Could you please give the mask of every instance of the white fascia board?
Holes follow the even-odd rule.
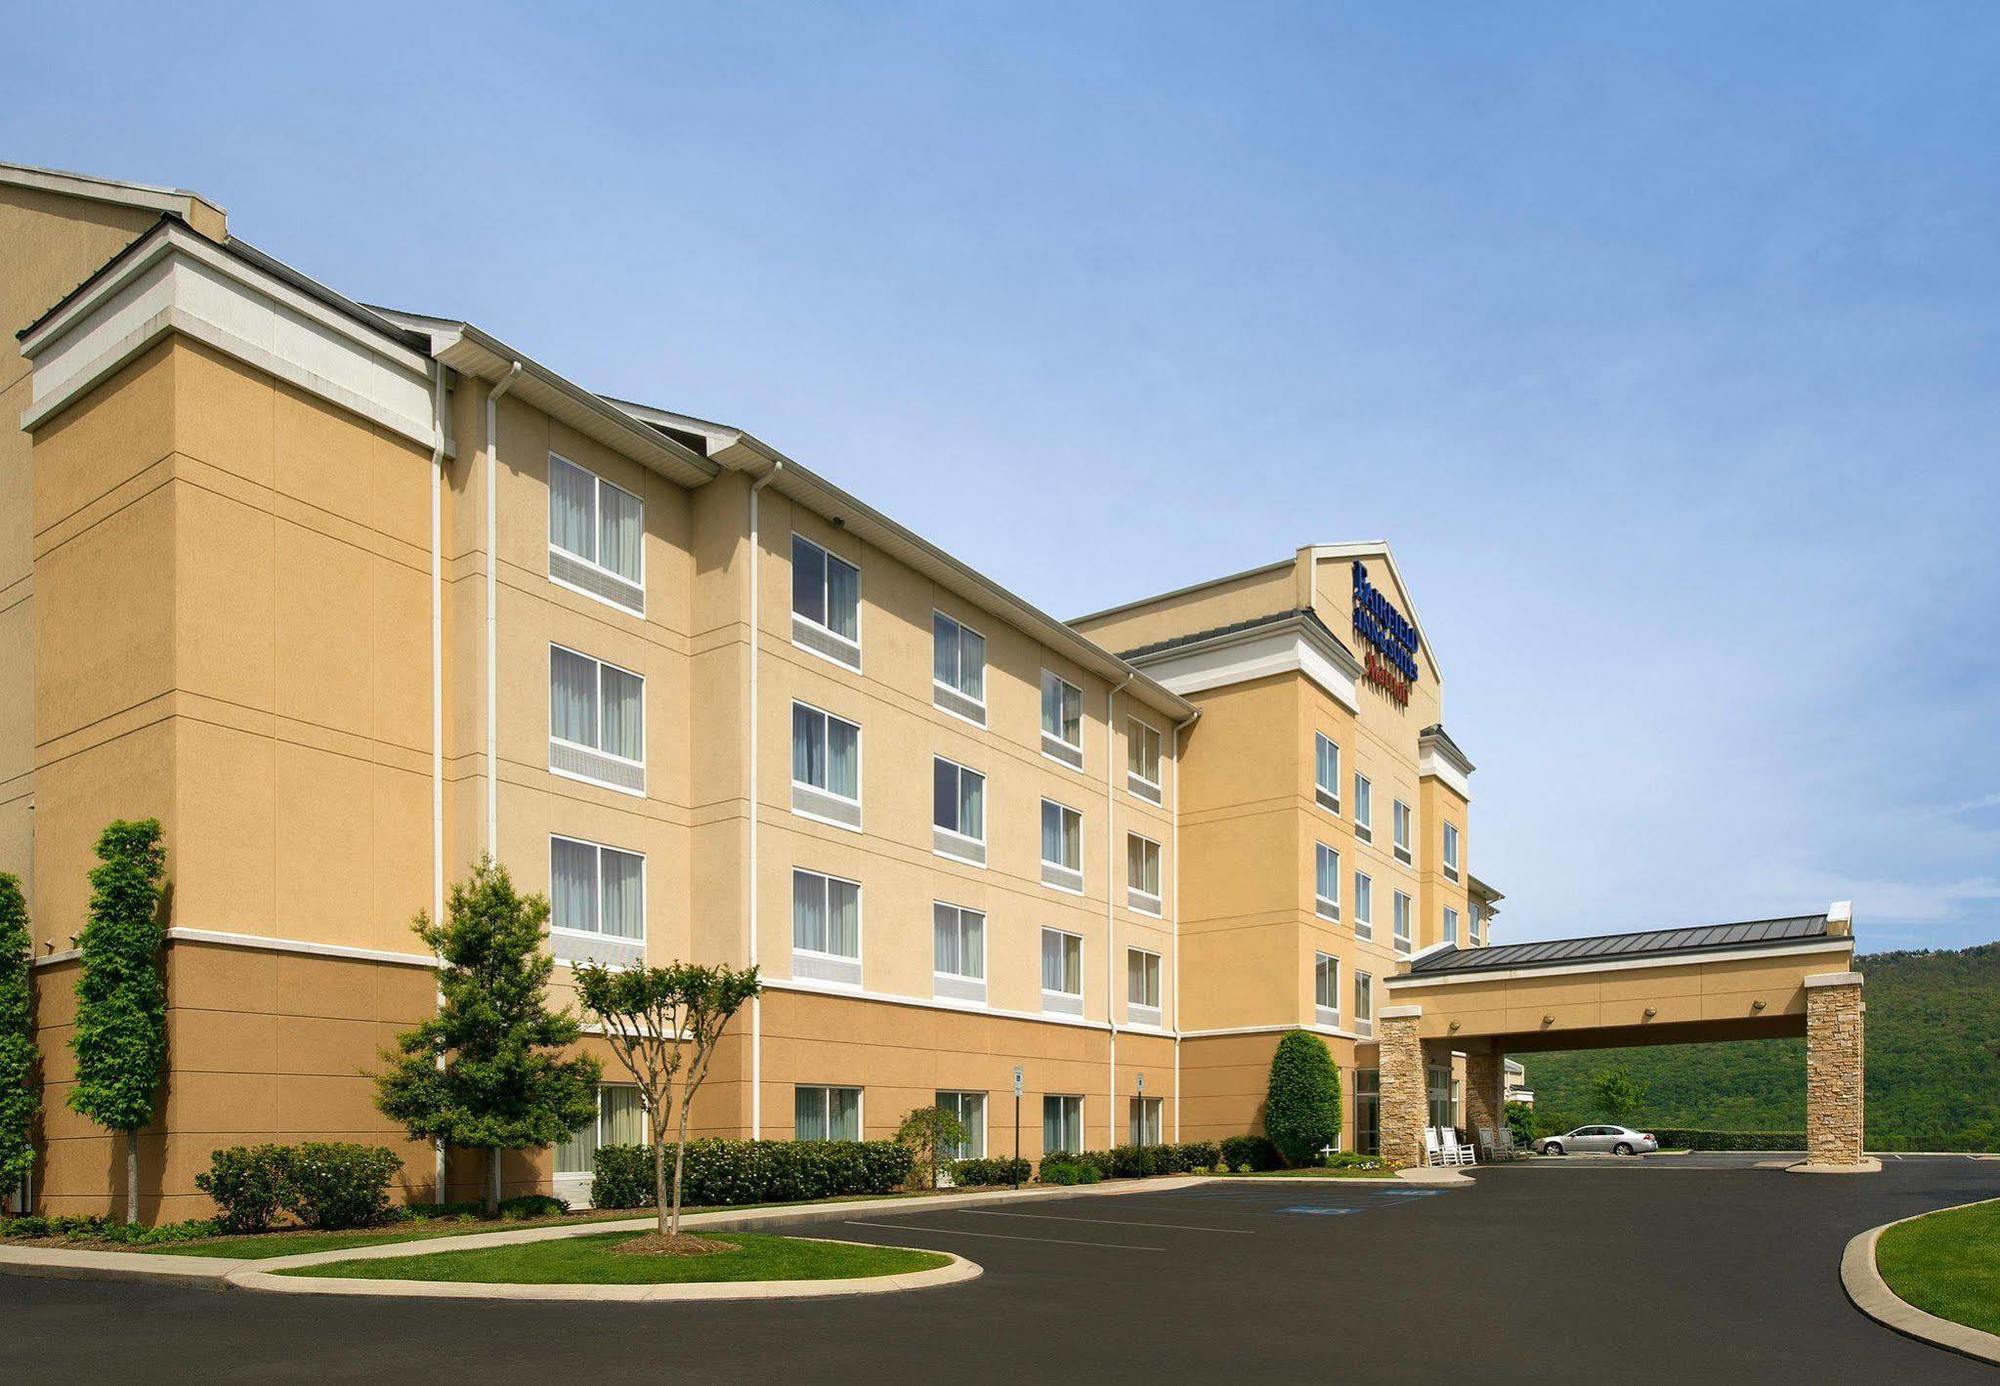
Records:
[[[1432,777],[1451,788],[1462,800],[1471,801],[1468,767],[1436,745],[1420,746],[1418,769],[1420,778]]]
[[[143,247],[41,323],[21,344],[33,367],[31,402],[22,417],[22,429],[32,429],[66,407],[170,332],[178,332],[425,446],[435,443],[429,363],[422,354],[306,295],[290,285],[178,225],[167,223]]]
[[[1779,948],[1729,950],[1673,956],[1621,959],[1595,963],[1509,969],[1493,969],[1445,976],[1399,975],[1384,979],[1387,987],[1436,986],[1506,980],[1531,980],[1545,977],[1709,964],[1837,952],[1851,954],[1852,940],[1834,940],[1810,944]]]
[[[1282,673],[1297,672],[1312,680],[1349,710],[1359,713],[1357,682],[1361,667],[1344,650],[1328,641],[1303,618],[1294,618],[1145,656],[1131,661],[1166,688],[1185,697],[1189,694]]]
[[[1312,546],[1312,558],[1315,564],[1322,558],[1349,561],[1360,558],[1378,558],[1383,561],[1396,585],[1411,623],[1418,633],[1435,677],[1440,684],[1444,678],[1430,638],[1424,629],[1408,585],[1404,580],[1386,540],[1350,542]]]

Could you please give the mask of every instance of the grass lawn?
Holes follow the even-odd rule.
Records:
[[[774,1280],[848,1279],[917,1272],[948,1264],[948,1257],[935,1253],[865,1245],[819,1242],[765,1234],[731,1233],[714,1237],[740,1249],[689,1258],[620,1254],[611,1248],[633,1234],[611,1233],[558,1239],[477,1250],[329,1263],[280,1271],[290,1276],[529,1284],[638,1284]]]
[[[1988,1203],[1935,1213],[1893,1227],[1882,1234],[1877,1245],[1877,1268],[1891,1290],[1902,1299],[1925,1312],[1989,1333],[2000,1333],[2000,1203]]]
[[[1226,1177],[1305,1178],[1312,1179],[1389,1179],[1395,1177],[1395,1171],[1385,1168],[1368,1170],[1310,1167],[1261,1171],[1254,1171],[1247,1175],[1215,1176]]]

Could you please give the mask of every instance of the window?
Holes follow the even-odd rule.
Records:
[[[550,768],[553,773],[640,795],[645,793],[644,682],[642,676],[559,646],[550,646]]]
[[[1080,894],[1084,885],[1081,864],[1081,817],[1080,812],[1045,798],[1041,803],[1041,854],[1043,883]]]
[[[986,643],[982,635],[941,612],[934,611],[934,705],[984,725],[986,718],[984,690]]]
[[[1469,904],[1468,921],[1468,941],[1471,946],[1477,947],[1482,946],[1484,918],[1484,909],[1480,903],[1474,901]]]
[[[1446,821],[1443,825],[1443,864],[1445,877],[1453,881],[1460,880],[1460,837],[1458,827]]]
[[[1315,1001],[1316,1021],[1323,1025],[1338,1026],[1340,1022],[1340,960],[1335,956],[1319,952],[1315,957]]]
[[[1128,1100],[1128,1141],[1135,1146],[1157,1145],[1163,1143],[1163,1098],[1134,1097]]]
[[[1354,988],[1354,1023],[1356,1032],[1364,1036],[1372,1034],[1373,1003],[1373,977],[1365,973],[1356,973]]]
[[[1355,836],[1362,842],[1372,842],[1372,782],[1358,773],[1354,777],[1354,793],[1353,816]]]
[[[643,504],[639,497],[552,453],[548,458],[550,577],[555,582],[638,614],[644,615],[643,539],[644,525]]]
[[[1407,894],[1399,891],[1393,893],[1392,909],[1393,941],[1395,950],[1406,955],[1412,949],[1410,919],[1411,899]]]
[[[794,870],[793,949],[834,958],[860,960],[860,887],[858,883],[802,869]]]
[[[1128,1021],[1156,1026],[1161,1023],[1161,956],[1153,952],[1134,948],[1127,951],[1128,995]]]
[[[1430,1125],[1441,1129],[1456,1126],[1453,1104],[1452,1082],[1450,1065],[1431,1064],[1426,1066],[1428,1119]]]
[[[1357,871],[1354,875],[1353,927],[1356,938],[1365,940],[1372,939],[1372,877]]]
[[[1398,800],[1393,802],[1392,817],[1392,836],[1394,856],[1400,862],[1409,865],[1412,861],[1410,846],[1411,830],[1411,809],[1403,802]]]
[[[793,534],[793,639],[801,647],[852,668],[860,667],[858,588],[860,569],[801,536]]]
[[[1043,753],[1074,768],[1081,769],[1083,761],[1081,730],[1082,694],[1080,689],[1045,668],[1041,675],[1042,701],[1041,724]]]
[[[1043,1098],[1043,1156],[1058,1152],[1081,1153],[1083,1145],[1082,1097],[1050,1095]]]
[[[579,840],[551,836],[550,924],[553,929],[636,940],[644,938],[644,856]]]
[[[556,1145],[554,1170],[557,1175],[593,1175],[596,1150],[607,1145],[640,1145],[646,1143],[646,1125],[641,1097],[637,1086],[606,1084],[597,1089],[597,1111],[594,1119]]]
[[[1379,1154],[1379,1070],[1357,1069],[1355,1073],[1355,1152],[1365,1154]]]
[[[983,996],[984,966],[984,933],[985,915],[981,912],[939,902],[934,904],[934,971],[938,976],[980,982]]]
[[[1162,737],[1159,730],[1136,718],[1128,719],[1127,739],[1128,753],[1128,792],[1155,804],[1162,803],[1161,759]]]
[[[1043,928],[1041,932],[1041,986],[1044,1011],[1082,1015],[1082,940],[1080,936],[1052,928]]]
[[[1443,910],[1443,942],[1456,948],[1459,942],[1459,911],[1446,906]]]
[[[1322,918],[1337,920],[1340,916],[1340,858],[1338,852],[1324,843],[1316,843],[1315,909]]]
[[[1315,733],[1315,795],[1317,803],[1337,815],[1341,808],[1339,795],[1340,757],[1338,746],[1324,735]]]
[[[803,1141],[857,1141],[861,1139],[861,1089],[853,1087],[801,1086],[795,1089],[795,1139]]]
[[[855,829],[860,827],[859,726],[806,704],[793,703],[793,810]]]
[[[984,1158],[986,1149],[986,1094],[982,1092],[960,1091],[940,1091],[935,1094],[936,1105],[956,1116],[967,1136],[948,1152],[947,1159],[967,1159]]]
[[[938,756],[934,761],[934,806],[935,848],[949,855],[966,857],[984,864],[984,827],[983,808],[985,776]]]
[[[1157,916],[1162,912],[1161,879],[1161,848],[1159,843],[1137,834],[1128,834],[1128,906],[1134,910]]]

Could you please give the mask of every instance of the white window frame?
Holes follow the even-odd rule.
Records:
[[[792,953],[844,964],[860,964],[864,953],[865,929],[865,895],[861,882],[803,866],[793,866],[793,898],[795,902],[798,880],[802,876],[817,879],[821,884],[822,905],[830,921],[829,885],[836,882],[854,887],[856,906],[855,951],[851,956],[799,945],[793,932]],[[797,926],[794,904],[794,931]]]
[[[1081,1005],[1084,994],[1084,976],[1086,964],[1083,935],[1053,926],[1045,926],[1040,929],[1036,962],[1036,974],[1043,999],[1056,998]],[[1075,944],[1076,962],[1077,990],[1073,992],[1049,990],[1043,972],[1043,952],[1050,934]]]
[[[982,868],[986,867],[987,849],[986,823],[991,817],[991,806],[987,799],[992,783],[985,774],[944,755],[933,755],[933,850],[935,854]],[[958,775],[959,794],[954,804],[963,804],[963,778],[968,775],[976,777],[981,784],[981,835],[974,836],[936,822],[935,785],[938,765],[950,766]],[[954,852],[945,849],[956,841],[971,844],[978,851]],[[946,847],[940,847],[936,841],[936,834],[944,834]]]
[[[1131,862],[1132,846],[1135,842],[1151,850],[1157,884],[1163,881],[1165,873],[1164,850],[1162,843],[1138,832],[1127,831],[1127,907],[1138,913],[1157,918],[1163,915],[1163,894],[1159,891],[1148,891],[1131,879]]]
[[[1128,1095],[1128,1143],[1140,1147],[1156,1144],[1165,1144],[1164,1099],[1157,1096],[1136,1095]]]
[[[1314,752],[1315,776],[1314,784],[1315,800],[1318,806],[1338,817],[1341,813],[1340,787],[1341,769],[1340,746],[1324,733],[1315,732]],[[1319,778],[1322,748],[1330,752],[1332,775],[1330,785]]]
[[[552,469],[557,464],[570,467],[592,478],[593,535],[597,540],[598,552],[602,553],[602,492],[608,487],[638,503],[640,520],[639,564],[637,577],[631,577],[604,566],[595,555],[586,556],[559,545],[552,537],[548,542],[549,550],[621,584],[638,587],[641,603],[635,607],[562,578],[551,571],[548,578],[554,584],[629,614],[643,616],[646,587],[645,501],[644,497],[551,450],[548,455]],[[551,520],[554,514],[555,489],[552,483],[547,485]]]
[[[1373,940],[1372,901],[1373,877],[1358,870],[1354,874],[1354,898],[1352,926],[1355,937],[1361,940]]]
[[[1406,865],[1413,864],[1411,844],[1413,837],[1414,813],[1410,805],[1399,799],[1395,799],[1392,808],[1392,844],[1394,859]]]
[[[823,786],[800,780],[796,754],[792,754],[791,783],[794,790],[803,789],[852,806],[859,810],[863,808],[862,791],[865,784],[864,736],[861,724],[800,699],[792,699],[794,717],[800,708],[823,719],[823,734],[827,739],[826,763],[831,766],[830,724],[837,721],[855,730],[855,774],[856,794],[851,797]],[[798,807],[795,793],[793,812],[800,816],[852,831],[861,832],[859,825],[847,823]]]
[[[1392,894],[1392,943],[1394,951],[1400,956],[1409,956],[1413,950],[1411,913],[1412,909],[1412,897],[1399,889]]]
[[[1076,753],[1078,760],[1073,761],[1051,752],[1047,744],[1043,745],[1042,753],[1045,757],[1081,773],[1085,720],[1083,689],[1045,666],[1041,670],[1041,678],[1038,688],[1042,700],[1038,715],[1038,724],[1044,743],[1050,743]],[[1046,712],[1047,682],[1053,680],[1062,687],[1075,692],[1077,700],[1077,729],[1075,742],[1069,741],[1057,731],[1052,731],[1042,722],[1042,714]]]
[[[1127,950],[1127,995],[1128,1023],[1138,1023],[1157,1027],[1163,1022],[1164,968],[1163,955],[1157,951],[1128,945]],[[1134,959],[1149,960],[1153,999],[1149,1001],[1131,996],[1134,975],[1132,970]],[[1151,1020],[1136,1020],[1131,1011],[1136,1007],[1152,1012],[1155,1018]],[[1142,979],[1148,975],[1147,963],[1142,962],[1139,975]]]
[[[829,564],[837,562],[855,571],[855,634],[850,638],[835,630],[825,620],[818,620],[796,608],[796,577],[788,591],[788,605],[792,619],[822,633],[832,641],[854,646],[855,663],[844,661],[793,637],[794,646],[841,668],[858,671],[864,633],[864,605],[861,593],[861,566],[806,535],[792,530],[793,545],[787,559],[790,565],[795,566],[799,542],[819,551]],[[823,609],[831,609],[827,599],[828,584],[823,570],[821,593]]]
[[[794,1140],[844,1141],[849,1138],[837,1138],[831,1135],[831,1092],[836,1091],[851,1091],[855,1093],[856,1133],[852,1140],[856,1142],[866,1141],[865,1102],[866,1086],[846,1083],[816,1084],[795,1084],[795,1113]],[[798,1137],[797,1132],[796,1093],[802,1091],[818,1091],[826,1095],[822,1110],[828,1135],[823,1136]]]
[[[1468,903],[1467,922],[1467,936],[1469,945],[1475,947],[1483,946],[1484,930],[1484,910],[1477,900]]]
[[[1354,786],[1353,822],[1355,836],[1361,842],[1372,843],[1372,780],[1357,771],[1353,776]]]
[[[1442,851],[1443,873],[1447,879],[1457,883],[1461,878],[1459,861],[1461,841],[1460,831],[1456,825],[1447,820],[1442,823]]]
[[[646,1112],[644,1098],[637,1084],[628,1082],[599,1082],[595,1095],[595,1111],[591,1124],[596,1132],[593,1150],[605,1148],[606,1140],[604,1094],[607,1089],[630,1089],[640,1097],[641,1142],[650,1142],[650,1113]],[[593,1170],[562,1170],[558,1166],[566,1139],[557,1142],[551,1147],[552,1175],[556,1180],[571,1181],[592,1178]]]
[[[1062,1123],[1067,1128],[1070,1124],[1069,1113],[1074,1110],[1074,1126],[1077,1148],[1071,1151],[1066,1145],[1057,1148],[1064,1153],[1081,1154],[1087,1142],[1084,1114],[1084,1103],[1082,1094],[1056,1093],[1044,1093],[1043,1100],[1044,1157],[1055,1152],[1047,1147],[1046,1139],[1048,1104],[1052,1102],[1074,1104],[1073,1108],[1064,1105]]]
[[[1082,811],[1043,796],[1036,826],[1038,838],[1041,834],[1042,818],[1050,806],[1075,819],[1075,831],[1070,837],[1076,848],[1077,864],[1072,867],[1066,862],[1052,861],[1045,857],[1041,858],[1043,886],[1069,894],[1084,895],[1084,852]],[[1047,879],[1050,869],[1074,875],[1080,883],[1074,887]]]
[[[1337,922],[1341,917],[1340,885],[1341,857],[1337,849],[1326,843],[1315,841],[1315,877],[1314,884],[1315,912],[1321,918]],[[1333,894],[1330,898],[1320,892],[1320,882],[1329,875],[1326,866],[1330,858]]]
[[[989,919],[988,912],[937,899],[933,904],[933,978],[965,983],[977,983],[983,988],[986,983],[987,924]],[[966,916],[976,916],[980,923],[980,942],[977,975],[961,972],[949,972],[940,967],[936,951],[935,920],[938,909],[951,910],[957,917],[955,922],[960,932],[960,953],[964,954],[963,931]]]
[[[1314,961],[1314,991],[1315,1019],[1318,1024],[1338,1028],[1341,1020],[1340,992],[1341,980],[1341,961],[1338,955],[1316,951]],[[1331,1005],[1325,998],[1331,995]]]
[[[976,1138],[977,1150],[955,1149],[951,1159],[984,1158],[988,1148],[990,1094],[984,1090],[951,1089],[934,1091],[934,1101],[937,1106],[949,1108],[971,1136],[973,1128],[965,1121],[963,1099],[977,1098],[979,1117]],[[953,1099],[948,1104],[945,1099]]]
[[[985,727],[988,707],[986,696],[986,672],[990,666],[988,661],[981,661],[980,695],[976,698],[954,685],[944,683],[936,677],[935,643],[936,639],[936,623],[940,620],[949,622],[961,632],[969,632],[981,640],[983,648],[990,649],[990,643],[984,633],[951,613],[933,607],[933,705],[948,714],[975,725]],[[978,705],[979,718],[968,717],[942,700],[941,693]],[[958,661],[962,678],[963,661]],[[962,656],[962,644],[959,649]]]
[[[1460,945],[1459,933],[1460,917],[1457,910],[1447,905],[1442,909],[1442,942],[1455,947]]]
[[[566,834],[551,832],[550,837],[550,899],[555,899],[554,879],[556,843],[563,843],[590,848],[596,856],[597,884],[596,905],[598,924],[596,929],[582,929],[556,924],[552,907],[549,924],[550,931],[579,938],[602,939],[644,946],[647,934],[647,906],[650,890],[648,859],[645,853],[608,845]],[[602,929],[603,897],[604,889],[603,856],[606,851],[636,858],[640,866],[639,934],[635,937],[605,934]]]
[[[1127,727],[1128,759],[1127,791],[1134,797],[1155,805],[1163,804],[1164,793],[1161,772],[1164,766],[1164,737],[1160,729],[1135,716],[1130,716]],[[1142,748],[1148,744],[1148,737],[1153,748],[1153,774],[1150,778],[1141,771],[1130,768],[1133,747]],[[1140,758],[1142,766],[1146,758],[1141,748]]]
[[[1368,1036],[1373,1034],[1373,974],[1357,971],[1354,975],[1354,990],[1355,1012],[1353,1017],[1354,1031],[1357,1035]]]
[[[551,746],[579,751],[636,769],[643,778],[647,765],[649,729],[648,725],[646,680],[643,674],[554,641],[550,645],[547,721]],[[639,682],[639,757],[635,759],[601,748],[559,737],[554,733],[554,671],[556,650],[590,662],[595,668],[596,720],[601,740],[604,723],[603,671],[607,668],[635,679]],[[550,774],[641,798],[648,797],[644,787],[634,788],[580,772],[550,765]]]

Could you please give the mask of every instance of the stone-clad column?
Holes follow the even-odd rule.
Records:
[[[1378,1040],[1380,1149],[1384,1158],[1401,1166],[1422,1166],[1425,1162],[1424,1132],[1428,1113],[1424,1052],[1419,1032],[1422,1013],[1421,1006],[1394,1006],[1381,1009],[1377,1019]]]
[[[1805,978],[1807,1009],[1807,1163],[1831,1166],[1863,1164],[1864,1097],[1862,974],[1849,972],[1812,975]]]
[[[1485,1050],[1472,1049],[1467,1051],[1465,1119],[1471,1138],[1479,1142],[1481,1129],[1496,1134],[1505,1128],[1505,1072],[1504,1055],[1495,1043],[1490,1043]]]

